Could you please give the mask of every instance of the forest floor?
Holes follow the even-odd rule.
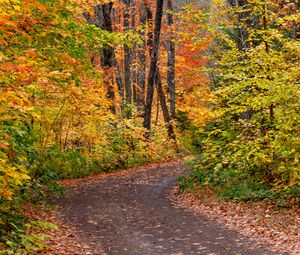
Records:
[[[182,163],[180,160],[140,167],[109,174],[104,174],[73,180],[68,180],[61,182],[68,189],[68,196],[54,200],[58,208],[57,214],[50,211],[39,213],[39,217],[51,221],[60,227],[60,232],[51,231],[50,236],[47,241],[49,250],[43,254],[97,254],[148,255],[227,254],[259,255],[268,254],[299,254],[299,227],[299,211],[292,209],[279,213],[262,204],[258,205],[259,211],[248,205],[228,203],[219,200],[208,194],[207,199],[192,193],[179,193],[176,187],[177,177],[185,173]],[[273,219],[273,224],[269,224],[269,219],[283,214],[278,219]],[[276,227],[279,223],[281,228]]]

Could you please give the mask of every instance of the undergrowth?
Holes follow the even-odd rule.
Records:
[[[58,145],[41,148],[35,139],[26,139],[27,133],[34,131],[23,129],[22,140],[19,134],[15,134],[15,140],[19,142],[15,145],[16,158],[23,158],[21,162],[16,159],[12,159],[7,163],[21,164],[26,170],[26,179],[20,180],[17,185],[11,186],[12,196],[0,199],[0,254],[30,254],[45,249],[44,240],[47,236],[33,233],[35,228],[42,228],[49,227],[48,223],[35,222],[22,215],[23,202],[37,203],[44,202],[50,196],[64,194],[64,188],[58,184],[61,179],[76,178],[103,172],[109,172],[143,164],[149,162],[153,162],[171,158],[175,156],[176,152],[172,144],[166,137],[166,129],[162,126],[154,126],[151,140],[144,138],[144,130],[139,122],[136,126],[131,122],[127,121],[112,125],[101,133],[107,139],[100,144],[91,144],[87,145],[81,144],[75,147],[62,148]]]

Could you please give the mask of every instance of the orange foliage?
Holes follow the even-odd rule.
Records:
[[[209,57],[204,55],[212,39],[210,35],[206,30],[206,25],[204,19],[204,14],[198,5],[193,4],[185,7],[182,12],[177,15],[176,23],[176,39],[177,44],[176,53],[176,76],[178,99],[178,110],[184,112],[188,113],[189,118],[194,122],[199,124],[204,122],[209,116],[209,110],[205,107],[210,96],[210,89],[208,85],[210,80],[205,71],[205,67],[209,61]]]

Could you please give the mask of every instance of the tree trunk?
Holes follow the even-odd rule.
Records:
[[[137,44],[138,43],[134,42],[132,47],[131,60],[132,71],[131,72],[132,76],[131,81],[132,79],[133,98],[133,101],[136,106],[138,103],[138,97],[137,78]],[[135,31],[136,23],[136,22],[135,15],[136,17],[135,11],[134,4],[135,6],[135,1],[132,1],[131,16],[131,23],[132,31]]]
[[[147,18],[147,24],[148,28],[147,33],[147,42],[146,44],[151,56],[151,54],[153,46],[153,14],[151,8],[151,7],[147,1],[144,1],[146,10]]]
[[[124,44],[124,79],[126,95],[126,100],[127,108],[126,113],[127,117],[130,117],[131,115],[129,108],[132,103],[132,95],[131,76],[131,67],[130,69],[131,63],[131,53],[130,49],[128,45]],[[124,21],[124,31],[126,31],[130,29],[130,14],[129,12],[131,0],[124,0],[124,4],[125,4],[123,13]]]
[[[173,32],[167,42],[168,46],[168,66],[167,79],[170,96],[170,114],[172,118],[175,118],[176,110],[176,105],[175,84],[175,44],[173,40]],[[169,27],[173,26],[173,16],[172,12],[173,12],[172,0],[168,0],[167,3],[167,11],[168,9],[167,18],[167,23]]]
[[[155,27],[154,33],[153,48],[151,54],[150,64],[150,68],[149,72],[148,81],[147,93],[145,109],[144,118],[144,126],[148,131],[146,135],[148,137],[149,137],[151,128],[151,121],[152,107],[153,99],[154,87],[155,75],[157,67],[157,65],[159,50],[160,39],[161,27],[163,11],[163,0],[156,0],[156,6]]]
[[[107,88],[108,92],[107,91],[108,97],[112,102],[111,110],[114,114],[116,111],[114,103],[115,99],[114,88],[113,73],[112,73],[114,65],[114,48],[108,45],[105,45],[101,48],[100,53],[101,65],[103,68],[105,72],[104,82]],[[106,31],[111,32],[113,31],[112,24],[112,20],[111,15],[113,3],[106,3],[108,4],[97,5],[95,8],[95,19],[96,17],[95,23],[99,28]]]
[[[157,95],[156,106],[156,112],[155,123],[156,127],[158,125],[159,115],[159,109],[160,101],[159,103],[159,98]]]
[[[145,100],[145,95],[146,75],[146,47],[145,36],[145,32],[141,31],[139,32],[142,42],[143,43],[138,46],[138,57],[139,63],[138,63],[137,84],[137,88],[138,92],[137,94],[138,108],[142,110],[144,108]],[[145,27],[146,23],[147,16],[146,15],[146,9],[145,4],[142,4],[140,10],[140,20],[139,22],[142,27]]]
[[[237,32],[238,30],[237,38],[236,42],[239,50],[244,50],[245,48],[249,48],[250,44],[248,40],[249,34],[247,27],[250,21],[250,15],[249,11],[246,11],[245,8],[247,7],[248,1],[246,0],[230,0],[228,1],[230,5],[238,8],[238,13],[237,11],[238,19],[238,23]]]
[[[115,54],[113,56],[114,66],[114,70],[116,83],[118,88],[119,94],[121,101],[121,109],[123,109],[124,99],[124,87],[122,79],[120,67],[116,59]]]
[[[156,71],[155,78],[155,82],[157,90],[157,92],[161,106],[163,114],[163,115],[167,129],[167,131],[169,139],[174,141],[175,148],[177,149],[176,137],[175,134],[173,126],[171,122],[171,118],[169,112],[166,101],[166,99],[162,86],[161,78],[159,69],[158,66]]]

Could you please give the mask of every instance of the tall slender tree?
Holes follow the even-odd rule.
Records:
[[[131,73],[131,52],[130,47],[126,44],[124,44],[124,82],[126,94],[126,103],[129,107],[132,103],[132,94]],[[130,10],[131,0],[124,0],[123,3],[124,1],[123,19],[124,31],[126,31],[130,29]],[[126,116],[130,117],[131,113],[128,107],[127,108]]]
[[[108,96],[111,100],[115,101],[114,86],[114,81],[116,81],[120,98],[122,102],[124,98],[124,87],[121,75],[121,71],[115,55],[115,48],[109,45],[104,45],[100,50],[100,55],[101,65],[105,72],[105,82],[107,86],[108,92]],[[95,25],[101,29],[109,32],[113,32],[112,18],[112,14],[113,4],[111,1],[110,3],[98,5],[94,7],[94,11],[95,17],[94,17],[88,13],[84,13],[83,15],[88,22]],[[112,111],[115,112],[115,106],[112,106]],[[95,57],[93,57],[91,62],[95,62]]]
[[[168,64],[167,79],[170,98],[170,114],[172,118],[174,118],[176,113],[176,105],[175,84],[175,43],[173,40],[173,36],[170,36],[170,37],[167,42],[168,48]],[[167,0],[167,24],[172,30],[173,22],[173,11],[172,0]]]
[[[114,48],[109,45],[105,45],[101,48],[100,53],[101,65],[105,71],[105,74],[104,81],[107,87],[107,91],[108,97],[112,102],[111,109],[114,114],[116,110],[114,103],[115,99],[114,87],[113,72],[112,68],[114,67]],[[95,24],[100,28],[109,32],[113,32],[112,23],[112,18],[111,16],[113,4],[111,1],[110,3],[98,5],[95,8],[95,17],[96,21]]]
[[[156,72],[157,68],[157,64],[159,52],[160,37],[161,31],[161,27],[163,11],[163,0],[156,0],[156,6],[155,25],[153,43],[153,48],[151,52],[150,66],[148,80],[147,94],[146,101],[144,117],[144,124],[143,122],[144,127],[148,130],[147,135],[148,137],[150,134],[151,124],[152,106],[153,102],[154,86]]]
[[[174,142],[175,147],[177,150],[176,136],[174,130],[174,128],[171,122],[171,117],[168,109],[165,95],[163,89],[162,85],[162,81],[161,76],[159,71],[159,67],[157,65],[157,71],[155,75],[155,82],[157,90],[157,94],[159,98],[158,100],[159,100],[162,110],[167,130],[168,135],[170,139]]]
[[[145,35],[144,26],[145,28],[147,18],[146,9],[145,3],[143,2],[140,7],[139,14],[139,22],[142,28],[139,32],[142,43],[138,45],[138,60],[137,81],[137,98],[138,108],[143,109],[145,102],[145,95],[146,75],[146,48]]]
[[[131,81],[132,85],[133,99],[134,105],[137,105],[138,103],[138,97],[137,78],[137,44],[138,43],[134,42],[131,49]],[[131,17],[131,30],[134,31],[136,30],[136,21],[137,23],[136,14],[136,9],[137,11],[136,3],[137,5],[136,1],[132,0],[131,3],[131,7],[130,11]]]

